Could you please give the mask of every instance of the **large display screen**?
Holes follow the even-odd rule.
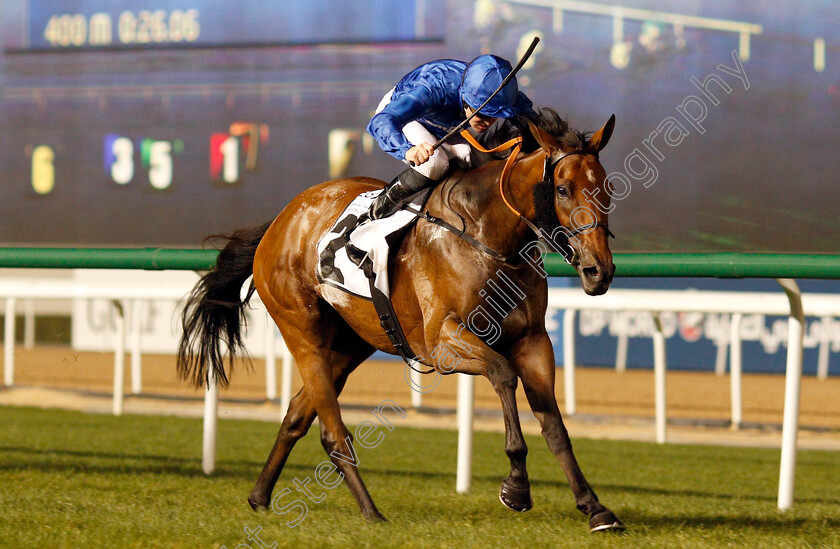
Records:
[[[198,245],[205,236],[270,220],[302,189],[333,177],[363,175],[389,180],[404,166],[381,151],[363,131],[380,98],[408,71],[426,61],[441,58],[469,59],[488,51],[515,61],[536,34],[542,44],[519,77],[520,86],[538,106],[554,107],[577,128],[595,130],[616,113],[616,132],[600,158],[616,188],[610,220],[614,251],[782,251],[840,252],[837,177],[840,172],[840,66],[836,36],[840,14],[831,1],[672,2],[661,0],[569,3],[550,0],[277,1],[167,0],[8,0],[2,4],[0,134],[0,242],[4,245]]]

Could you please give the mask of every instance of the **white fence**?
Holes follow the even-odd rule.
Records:
[[[74,350],[114,350],[114,373],[113,414],[121,415],[123,407],[124,360],[126,350],[130,352],[131,394],[142,393],[142,352],[174,353],[180,333],[177,324],[179,307],[197,280],[197,274],[183,271],[161,271],[157,272],[78,270],[69,278],[0,278],[0,298],[5,298],[5,319],[14,319],[19,302],[24,304],[25,345],[29,348],[34,340],[35,301],[72,302],[70,310],[74,319],[72,342]],[[289,351],[258,299],[254,297],[249,315],[251,319],[245,341],[254,356],[266,356],[266,399],[277,399],[277,355],[282,357],[281,404],[283,412],[287,408],[290,397],[293,364]],[[4,326],[3,349],[3,384],[10,387],[14,384],[15,359],[14,354],[14,322],[6,321]],[[102,326],[92,329],[89,325],[92,310],[109,329]],[[144,318],[152,309],[154,303],[157,318]],[[56,309],[66,311],[66,306]]]

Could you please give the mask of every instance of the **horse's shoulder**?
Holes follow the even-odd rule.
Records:
[[[448,209],[445,205],[449,203],[454,189],[462,182],[463,178],[469,174],[471,170],[467,169],[459,168],[449,172],[446,177],[438,182],[426,202],[426,208],[434,215],[441,213],[443,209]]]

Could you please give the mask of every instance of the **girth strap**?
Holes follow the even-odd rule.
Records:
[[[381,325],[392,344],[409,367],[421,374],[429,374],[435,369],[424,362],[413,352],[400,324],[390,298],[375,286],[375,274],[373,270],[373,263],[369,256],[365,256],[361,264],[364,274],[368,278],[372,301],[378,316]],[[424,372],[418,369],[418,365],[426,366],[430,369]]]

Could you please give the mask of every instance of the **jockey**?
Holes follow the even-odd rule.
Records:
[[[469,116],[488,99],[512,70],[510,62],[492,55],[481,55],[468,64],[457,60],[440,60],[427,63],[415,69],[398,82],[396,86],[383,97],[367,127],[367,131],[372,135],[383,150],[396,158],[412,165],[389,183],[371,207],[369,218],[378,219],[394,212],[406,198],[440,180],[448,169],[450,161],[457,160],[466,167],[470,166],[470,145],[459,135],[455,135],[435,150],[432,144]],[[473,130],[484,133],[497,118],[509,118],[518,114],[533,115],[532,101],[519,90],[514,76],[469,123]]]

